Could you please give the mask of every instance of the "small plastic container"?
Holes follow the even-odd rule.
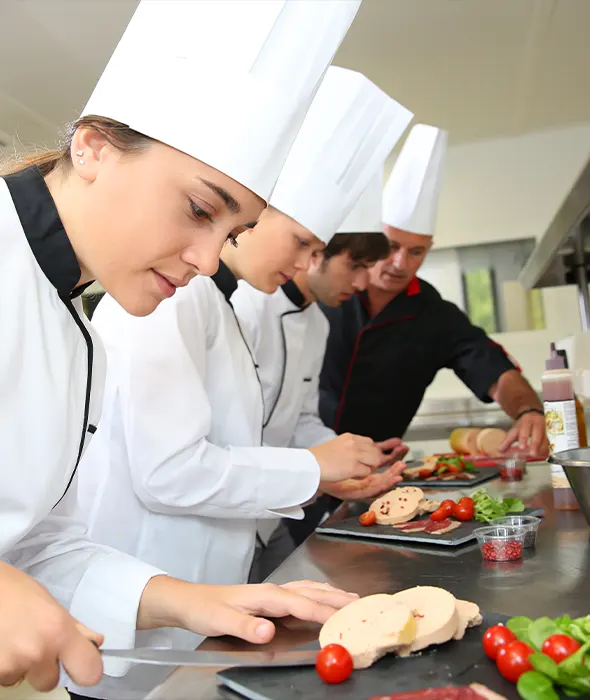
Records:
[[[500,466],[500,471],[499,473],[500,477],[503,481],[512,482],[521,481],[526,473],[526,460],[519,456],[512,456],[504,460],[504,461]]]
[[[524,548],[533,548],[536,546],[536,542],[538,530],[541,520],[534,516],[512,515],[497,518],[493,520],[492,524],[496,526],[521,527],[525,529]]]
[[[499,525],[492,525],[485,527],[479,528],[474,531],[479,544],[483,559],[488,561],[501,562],[517,561],[522,559],[526,530],[524,527],[518,527]]]

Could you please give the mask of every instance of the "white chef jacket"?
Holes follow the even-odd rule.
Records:
[[[303,295],[294,282],[288,282],[271,295],[261,292],[241,280],[231,300],[238,319],[252,346],[263,392],[265,408],[263,437],[265,444],[286,447],[309,448],[333,439],[337,435],[321,421],[318,411],[319,395],[319,380],[329,329],[328,321],[316,303],[307,304]],[[278,523],[277,519],[259,522],[258,533],[265,545]]]
[[[224,263],[213,278],[198,277],[146,318],[131,317],[108,296],[99,303],[92,320],[106,344],[109,365],[102,422],[80,468],[79,498],[93,538],[130,553],[176,577],[193,582],[216,584],[246,583],[256,542],[256,518],[303,517],[302,505],[314,495],[319,485],[319,464],[308,450],[261,448],[263,413],[262,395],[255,366],[229,301],[237,282]],[[167,631],[151,632],[141,642],[160,645],[195,646],[201,639]]]
[[[0,555],[3,560],[33,576],[80,621],[104,634],[109,647],[134,647],[137,607],[147,580],[161,571],[105,546],[94,545],[87,539],[84,526],[76,516],[76,486],[78,461],[99,419],[104,375],[104,352],[82,311],[81,298],[70,293],[80,278],[80,268],[51,196],[38,169],[30,168],[0,180],[0,393]],[[107,662],[105,671],[119,674],[125,667]]]

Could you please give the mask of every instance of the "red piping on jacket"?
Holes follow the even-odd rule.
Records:
[[[353,367],[356,357],[362,336],[366,332],[384,327],[399,322],[410,320],[416,317],[415,315],[409,315],[411,316],[402,317],[361,329],[357,335],[351,359],[347,371],[337,411],[333,429],[337,432],[343,408],[345,396],[347,391],[351,376]]]
[[[506,357],[515,367],[518,372],[522,374],[522,369],[518,362],[512,357],[502,345],[498,343],[491,339],[490,340],[490,345],[494,346],[500,349]]]

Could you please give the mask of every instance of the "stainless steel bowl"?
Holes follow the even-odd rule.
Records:
[[[562,466],[584,516],[590,526],[590,447],[586,447],[560,452],[549,457],[548,462]]]

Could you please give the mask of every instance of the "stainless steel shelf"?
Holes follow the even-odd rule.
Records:
[[[589,160],[546,231],[538,242],[530,257],[520,274],[518,280],[525,289],[560,285],[564,284],[565,272],[561,255],[574,252],[575,248],[572,237],[577,232],[590,211],[590,160]]]

